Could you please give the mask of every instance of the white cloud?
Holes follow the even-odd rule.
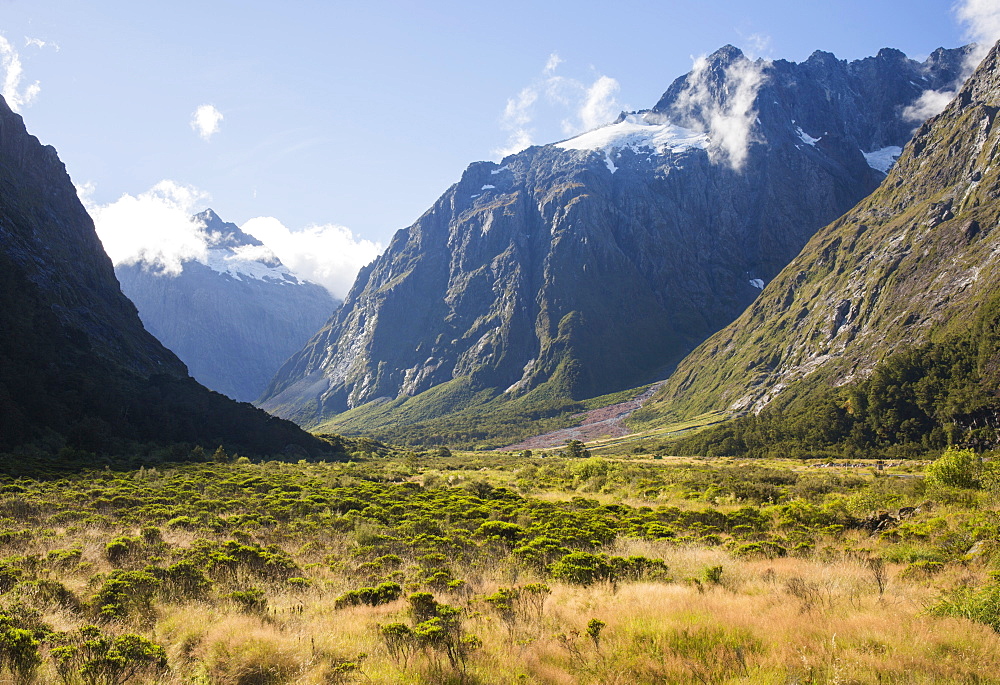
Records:
[[[619,84],[615,79],[605,76],[600,76],[586,91],[586,96],[578,114],[582,131],[590,130],[614,120],[621,111],[615,96],[619,89]]]
[[[963,0],[955,6],[955,12],[958,19],[965,25],[967,37],[978,44],[977,50],[973,57],[974,61],[973,68],[984,58],[986,54],[1000,38],[1000,4],[995,0]]]
[[[937,91],[925,90],[917,100],[903,110],[903,118],[909,122],[920,123],[942,112],[951,100],[957,95],[957,91],[947,90]]]
[[[995,0],[963,0],[953,6],[956,18],[965,26],[965,38],[976,43],[976,49],[969,54],[963,69],[956,82],[950,87],[935,91],[931,90],[924,91],[914,103],[904,109],[903,115],[906,120],[919,123],[942,112],[950,101],[954,99],[965,82],[1000,38],[1000,4]]]
[[[543,72],[546,75],[552,75],[561,63],[562,64],[564,60],[556,53],[552,53],[549,57]]]
[[[245,222],[241,229],[267,245],[288,268],[301,277],[324,286],[336,297],[343,298],[348,292],[360,269],[378,256],[384,248],[378,243],[356,237],[349,228],[335,225],[310,226],[302,230],[292,231],[274,217],[258,217]]]
[[[213,135],[219,132],[221,123],[224,118],[222,113],[211,104],[205,104],[198,107],[193,114],[190,124],[192,129],[196,131],[201,138],[206,141],[210,140]]]
[[[35,47],[41,49],[50,46],[58,52],[60,49],[58,45],[41,39],[29,37],[25,37],[25,47]]]
[[[20,56],[12,44],[0,34],[0,70],[2,77],[2,86],[0,86],[0,92],[10,108],[16,112],[20,112],[22,107],[29,105],[37,96],[41,89],[38,81],[22,86],[23,71]]]
[[[572,136],[610,122],[617,116],[621,108],[615,98],[619,85],[616,79],[599,74],[590,85],[575,79],[557,75],[556,71],[564,61],[555,53],[551,53],[539,77],[513,97],[508,100],[500,119],[500,127],[509,134],[506,144],[494,150],[494,154],[501,157],[518,152],[534,144],[535,131],[532,125],[536,117],[536,110],[541,107],[559,110],[563,135]]]
[[[177,276],[183,271],[183,262],[194,260],[208,264],[209,250],[218,240],[218,234],[209,234],[202,223],[193,219],[194,215],[206,208],[209,196],[196,188],[165,179],[149,190],[136,196],[126,194],[116,201],[105,205],[92,202],[93,185],[78,186],[78,194],[94,220],[97,231],[107,253],[115,265],[143,262],[162,274]],[[345,296],[361,267],[372,261],[383,249],[380,244],[356,237],[348,228],[334,225],[313,226],[293,232],[273,217],[259,217],[247,221],[241,228],[265,245],[237,247],[235,259],[266,260],[276,257],[296,275],[324,286],[334,295],[341,298]]]
[[[503,148],[496,151],[501,157],[518,152],[532,145],[532,132],[527,128],[532,118],[531,110],[538,97],[538,91],[530,87],[524,89],[514,98],[508,99],[505,109],[501,118],[501,127],[510,132],[510,136],[507,145]]]
[[[754,104],[758,90],[765,81],[764,69],[767,64],[764,60],[751,61],[747,59],[738,59],[725,68],[722,84],[713,83],[707,58],[699,57],[695,62],[684,89],[680,94],[674,106],[673,116],[678,118],[677,123],[688,128],[704,130],[710,137],[709,155],[713,162],[729,164],[734,170],[740,170],[745,162],[750,144],[753,140],[753,126],[757,116]]]
[[[148,191],[137,196],[126,194],[116,201],[103,206],[94,204],[90,199],[91,186],[85,186],[77,190],[92,217],[105,250],[115,265],[136,263],[142,261],[167,274],[176,275],[182,272],[184,260],[206,260],[208,239],[203,226],[191,218],[204,207],[209,195],[195,188],[164,180]]]

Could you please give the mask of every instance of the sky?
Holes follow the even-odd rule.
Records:
[[[1000,0],[839,0],[835,3],[791,1],[635,0],[622,4],[584,0],[508,0],[500,4],[442,0],[380,2],[215,0],[157,2],[61,0],[0,0],[0,87],[8,104],[23,116],[29,131],[57,149],[116,263],[153,253],[199,248],[197,230],[176,223],[208,207],[262,239],[291,268],[343,298],[358,268],[382,251],[396,230],[412,224],[476,160],[496,160],[527,145],[558,141],[613,120],[620,111],[650,108],[675,78],[691,70],[697,58],[731,43],[753,57],[802,61],[818,48],[852,61],[892,46],[920,60],[937,48],[1000,38]],[[929,96],[928,112],[940,104]]]

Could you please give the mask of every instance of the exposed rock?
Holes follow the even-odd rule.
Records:
[[[796,382],[815,375],[814,387],[838,386],[866,376],[887,355],[924,343],[936,332],[964,330],[994,294],[1000,275],[1000,234],[992,229],[1000,223],[1000,129],[995,118],[1000,106],[1000,67],[995,47],[943,113],[923,124],[877,192],[815,235],[801,253],[766,287],[756,302],[735,322],[706,341],[680,365],[659,394],[636,417],[645,422],[677,419],[711,410],[759,411]]]
[[[463,377],[479,398],[505,393],[513,398],[546,384],[554,396],[590,397],[662,378],[689,351],[744,310],[821,226],[837,217],[877,187],[885,175],[871,166],[865,154],[905,145],[913,126],[900,113],[926,89],[940,87],[953,78],[964,51],[940,51],[922,65],[891,49],[851,64],[819,52],[803,64],[751,62],[729,45],[672,85],[652,110],[624,115],[614,124],[558,144],[530,148],[499,163],[477,162],[411,227],[397,233],[385,254],[362,272],[336,317],[279,371],[261,405],[310,426],[376,399],[414,396],[435,389],[435,412],[446,413],[471,401],[448,397],[441,385]],[[843,330],[850,329],[850,312],[841,321]]]

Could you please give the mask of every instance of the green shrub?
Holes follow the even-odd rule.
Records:
[[[929,578],[941,572],[944,568],[944,564],[940,561],[920,560],[909,564],[900,574],[900,578],[907,579],[924,579]]]
[[[45,578],[20,583],[18,587],[22,594],[28,594],[33,595],[38,606],[49,605],[55,605],[74,612],[81,610],[81,603],[74,593],[67,588],[64,584],[58,581]]]
[[[145,569],[160,582],[159,592],[164,598],[175,600],[203,599],[211,588],[211,582],[201,569],[190,560],[182,560],[166,568],[149,568]]]
[[[500,521],[485,521],[475,533],[479,536],[489,540],[495,540],[507,543],[514,543],[526,536],[525,529],[516,524]]]
[[[232,602],[242,611],[246,613],[265,613],[267,610],[267,599],[264,591],[257,588],[249,588],[251,589],[234,591],[223,596]]]
[[[114,637],[106,636],[95,626],[86,626],[65,637],[64,641],[69,643],[52,649],[51,653],[61,680],[65,683],[74,682],[78,676],[88,685],[123,685],[127,683],[148,681],[166,669],[167,661],[165,650],[160,646],[143,637],[133,634],[125,634]]]
[[[34,673],[41,662],[39,651],[40,642],[32,631],[16,625],[13,618],[6,614],[0,614],[0,670],[8,670],[16,683],[32,682]]]
[[[276,545],[272,545],[265,548],[253,543],[243,543],[231,540],[221,544],[205,540],[197,540],[186,555],[188,560],[205,569],[210,576],[231,578],[241,571],[258,577],[264,580],[285,580],[301,571],[288,554]]]
[[[46,564],[51,568],[56,569],[69,569],[77,565],[82,559],[82,550],[77,547],[72,549],[58,549],[49,551],[46,555],[45,560]]]
[[[571,552],[549,566],[550,572],[555,578],[578,585],[589,585],[598,581],[610,579],[612,572],[612,568],[607,559],[607,555],[584,552]]]
[[[108,561],[113,565],[118,566],[122,565],[138,554],[142,546],[142,541],[137,537],[120,536],[112,540],[105,545],[105,555]]]
[[[1000,584],[995,583],[981,588],[960,588],[942,598],[930,608],[929,613],[939,616],[961,617],[990,626],[995,631],[1000,633]]]
[[[149,615],[152,611],[152,600],[155,592],[160,585],[160,581],[151,573],[144,571],[133,571],[115,570],[106,578],[92,602],[94,613],[99,617],[105,619],[119,619],[131,615]]]
[[[343,594],[335,600],[335,607],[340,608],[363,605],[376,606],[388,603],[399,598],[403,592],[400,585],[393,582],[379,584],[377,587],[363,587]]]
[[[959,449],[949,446],[942,455],[928,466],[925,472],[925,478],[928,485],[933,485],[964,488],[978,488],[980,484],[980,478],[983,470],[983,466],[979,456],[971,449]]]

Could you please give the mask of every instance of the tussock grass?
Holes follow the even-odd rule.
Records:
[[[138,634],[166,648],[168,670],[131,682],[234,684],[386,683],[495,685],[581,683],[1000,683],[1000,636],[984,623],[930,612],[947,590],[987,586],[997,563],[995,548],[985,544],[981,555],[965,554],[975,538],[986,539],[996,527],[996,501],[982,496],[971,511],[962,502],[976,493],[932,506],[885,534],[817,523],[806,531],[787,517],[797,512],[837,512],[838,520],[884,503],[913,504],[932,495],[909,481],[829,473],[830,491],[805,490],[789,468],[691,462],[658,468],[598,460],[561,461],[548,457],[518,465],[436,470],[461,477],[456,488],[376,481],[396,465],[232,465],[155,474],[155,497],[182,485],[182,496],[155,521],[158,537],[143,518],[102,493],[115,487],[115,476],[97,474],[80,484],[62,483],[58,494],[41,483],[3,497],[37,503],[30,535],[12,535],[0,548],[0,562],[23,572],[25,580],[0,593],[0,611],[35,611],[52,630],[70,632],[93,622],[107,635]],[[232,541],[291,564],[291,569],[223,563],[203,567],[211,585],[201,596],[158,595],[149,610],[136,608],[114,618],[95,616],[93,599],[109,576],[124,569],[167,568],[200,546],[219,551]],[[610,558],[662,560],[668,571],[654,576],[597,576],[586,586],[562,582],[543,564],[528,563],[512,551],[536,535],[560,535],[558,542]],[[396,624],[415,634],[421,628],[407,597],[414,592],[431,592],[435,601],[458,611],[448,633],[464,650],[457,658],[430,638],[392,649],[381,628]],[[781,483],[793,509],[736,500],[738,478]],[[338,596],[386,581],[404,586],[401,598],[378,605],[337,606]],[[75,518],[58,514],[57,498],[75,499],[72,489],[101,503],[104,519],[82,506]],[[665,537],[624,532],[627,518],[657,519],[677,529]],[[776,536],[784,540],[781,556],[738,553],[743,544]],[[118,538],[141,539],[139,553],[108,559],[107,543]],[[534,584],[547,586],[530,601],[504,607],[502,594]],[[503,484],[532,477],[543,497],[522,498]],[[60,582],[79,602],[66,607],[37,583]],[[60,682],[44,646],[35,682]],[[218,482],[229,478],[253,489],[253,496],[235,500]],[[257,591],[264,603],[236,602],[234,593]],[[657,496],[628,496],[646,488],[658,473]],[[735,524],[727,516],[761,520],[761,528]],[[595,543],[603,525],[619,524],[619,531]],[[412,516],[411,508],[435,502],[427,515]],[[252,516],[253,522],[228,525],[225,517]],[[0,532],[17,528],[16,519],[0,519]],[[808,534],[810,545],[794,548],[795,536]],[[911,564],[934,554],[937,566]],[[196,522],[167,525],[182,513]],[[513,539],[483,537],[488,528]],[[651,507],[647,512],[625,506],[630,501]],[[591,532],[574,542],[575,526]],[[12,682],[1,665],[0,683]]]

